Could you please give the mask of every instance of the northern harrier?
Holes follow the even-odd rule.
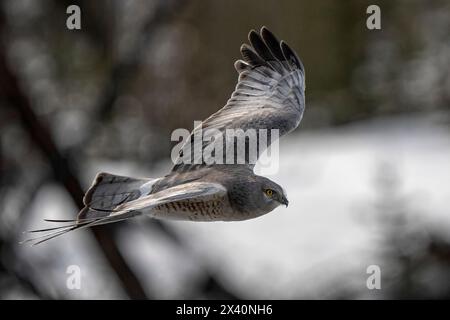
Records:
[[[154,218],[199,221],[234,221],[250,219],[266,214],[282,204],[288,206],[288,201],[283,188],[274,182],[253,172],[254,164],[247,160],[240,164],[191,164],[178,161],[166,176],[155,179],[140,179],[115,175],[107,173],[99,173],[84,197],[85,206],[74,220],[46,220],[48,221],[69,223],[69,225],[33,231],[47,233],[37,238],[27,240],[37,244],[74,230],[118,221],[144,214]],[[243,59],[236,61],[235,67],[239,74],[237,86],[225,106],[202,122],[202,128],[214,129],[224,134],[227,129],[278,129],[281,136],[295,129],[301,121],[305,106],[305,71],[302,62],[286,43],[279,40],[264,26],[259,33],[253,30],[249,34],[250,46],[244,43],[240,49]],[[209,143],[202,142],[201,148],[206,148]],[[193,144],[193,138],[187,142]],[[198,127],[191,134],[192,138]]]

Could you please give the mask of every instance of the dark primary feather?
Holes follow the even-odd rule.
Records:
[[[283,41],[281,41],[280,45],[284,56],[286,60],[287,61],[291,63],[291,65],[294,64],[304,73],[304,68],[303,64],[294,51]]]
[[[244,60],[248,63],[253,66],[260,66],[267,65],[267,64],[251,47],[246,44],[243,44],[240,50]]]
[[[280,61],[282,61],[285,59],[282,51],[280,45],[280,41],[274,36],[272,32],[270,32],[267,28],[263,27],[262,27],[261,31],[261,35],[265,43],[274,56],[275,57]]]
[[[250,42],[252,46],[256,52],[263,60],[268,61],[273,61],[276,59],[275,58],[267,46],[263,41],[261,37],[256,31],[252,30],[251,30],[248,37]]]
[[[285,67],[280,61],[272,52],[269,45],[266,43],[256,31],[252,30],[249,34],[249,40],[252,46],[260,57],[266,61],[268,65],[279,73],[284,75],[285,71]],[[271,43],[280,51],[279,41],[275,44]],[[284,58],[281,54],[281,60],[284,60]],[[274,51],[278,50],[272,48]]]

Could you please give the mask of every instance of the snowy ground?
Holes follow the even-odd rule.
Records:
[[[367,217],[375,213],[373,207],[379,192],[378,178],[395,174],[397,178],[397,192],[409,199],[408,204],[423,224],[450,227],[450,216],[447,203],[450,196],[450,137],[448,123],[440,123],[443,116],[413,116],[374,120],[330,130],[299,132],[282,139],[280,146],[280,171],[272,177],[286,189],[290,203],[288,208],[281,207],[261,218],[240,223],[206,223],[168,222],[169,226],[178,232],[188,248],[180,249],[164,239],[156,230],[152,234],[139,220],[121,234],[121,245],[127,257],[133,262],[140,277],[159,293],[160,298],[182,297],[189,292],[189,284],[201,275],[197,261],[215,270],[224,285],[249,298],[276,298],[327,297],[333,294],[333,284],[341,278],[350,277],[351,287],[361,289],[361,297],[366,297],[366,266],[377,263],[375,254],[379,233]],[[39,253],[23,249],[25,254],[31,254],[30,258],[47,254],[56,248],[67,258],[62,260],[81,265],[86,277],[93,281],[102,281],[110,293],[104,293],[104,298],[121,296],[114,293],[114,281],[101,280],[101,270],[95,269],[96,259],[78,252],[82,243],[90,241],[85,231],[62,238],[59,242],[43,247]],[[48,190],[38,200],[36,220],[45,215],[62,217],[58,212],[72,210],[63,204],[68,200],[55,201],[55,190]],[[164,170],[150,173],[132,169],[126,164],[100,164],[86,173],[87,181],[98,171],[110,171],[120,174],[134,174],[153,176],[163,174]],[[89,284],[73,296],[91,298],[103,293],[93,292]],[[58,276],[64,281],[64,272]]]

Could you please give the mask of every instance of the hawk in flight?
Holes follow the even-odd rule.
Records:
[[[166,176],[155,179],[141,179],[115,175],[107,173],[99,173],[83,198],[85,206],[80,212],[75,220],[46,220],[53,222],[65,223],[65,225],[51,228],[31,231],[44,234],[36,238],[25,240],[38,244],[74,230],[128,219],[138,215],[146,215],[154,218],[196,221],[236,221],[250,219],[269,213],[280,205],[288,205],[286,194],[282,187],[272,181],[253,172],[254,164],[246,159],[242,164],[207,164],[203,162],[194,164],[178,161]],[[242,60],[236,61],[235,67],[239,75],[236,87],[226,105],[201,123],[201,127],[223,133],[228,129],[279,130],[279,137],[295,129],[301,121],[305,106],[305,71],[302,62],[291,48],[284,41],[280,41],[264,26],[260,32],[250,31],[248,38],[251,45],[241,45]],[[186,143],[193,144],[197,126]],[[208,142],[202,141],[201,149],[208,148]]]

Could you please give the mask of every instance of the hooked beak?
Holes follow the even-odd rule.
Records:
[[[284,196],[283,195],[280,203],[286,206],[287,209],[289,203],[288,199]]]

